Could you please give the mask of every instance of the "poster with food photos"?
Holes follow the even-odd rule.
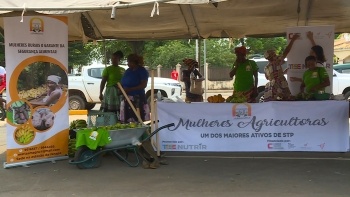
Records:
[[[68,79],[67,75],[68,61],[68,21],[67,17],[59,16],[24,16],[21,23],[21,17],[9,17],[4,19],[5,48],[7,79],[7,103],[6,107],[7,129],[7,158],[6,163],[9,164],[38,161],[45,159],[65,156],[68,151],[68,134],[69,130],[68,101]]]

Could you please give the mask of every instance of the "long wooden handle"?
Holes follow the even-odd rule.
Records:
[[[119,82],[117,84],[120,89],[122,92],[127,101],[135,114],[138,119],[139,122],[143,124],[143,122],[139,114],[135,108],[133,104],[130,100],[128,96],[123,88]]]

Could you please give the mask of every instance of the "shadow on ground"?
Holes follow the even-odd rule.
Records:
[[[145,169],[141,167],[132,168],[110,155],[103,157],[103,162],[101,168],[81,170],[65,161],[59,161],[55,164],[47,163],[32,165],[28,168],[20,167],[8,169],[0,169],[0,197],[14,196],[18,197],[23,196],[29,197],[50,196],[89,196],[93,197],[98,196],[162,197],[167,196],[173,197],[178,196],[199,196],[203,197],[224,196],[242,196],[259,197],[282,196],[286,197],[293,196],[303,196],[307,197],[320,196],[349,196],[350,190],[349,186],[350,180],[350,161],[346,159],[336,159],[337,155],[324,154],[323,159],[309,159],[296,155],[295,159],[260,158],[259,153],[257,158],[230,158],[238,155],[234,153],[217,154],[213,153],[209,154],[179,153],[167,153],[170,165],[161,167],[155,170]],[[5,153],[0,156],[1,161],[5,161]],[[326,159],[327,155],[333,158]],[[210,157],[210,155],[218,157],[216,158]],[[128,155],[133,158],[133,154]],[[135,162],[135,158],[130,160]]]

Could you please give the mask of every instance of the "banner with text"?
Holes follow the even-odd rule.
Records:
[[[305,26],[301,27],[293,27],[287,28],[287,42],[289,43],[294,34],[300,34],[300,38],[294,42],[293,46],[290,52],[287,57],[287,68],[289,68],[287,76],[288,80],[289,87],[293,95],[300,93],[300,88],[301,80],[305,71],[307,70],[305,63],[305,58],[310,55],[310,52],[312,45],[311,41],[308,39],[307,34],[309,31],[313,33],[313,38],[316,44],[321,46],[323,48],[326,62],[322,62],[324,67],[328,72],[331,85],[326,88],[326,93],[332,93],[333,89],[333,66],[334,44],[334,26]],[[295,81],[291,81],[291,76],[300,80]]]
[[[25,16],[22,23],[20,17],[16,17],[4,18],[7,82],[7,163],[10,164],[63,156],[68,153],[68,129],[69,125],[67,92],[68,88],[68,79],[67,75],[68,59],[68,21],[67,17],[57,16],[46,17],[42,16]]]
[[[349,148],[349,135],[348,102],[344,101],[335,101],[301,102],[273,102],[254,104],[234,104],[224,103],[220,104],[210,103],[193,103],[189,104],[179,103],[158,103],[158,111],[160,126],[175,122],[175,127],[172,127],[159,133],[161,151],[199,151],[206,152],[215,151],[219,152],[242,151],[306,151],[329,152],[346,152]]]

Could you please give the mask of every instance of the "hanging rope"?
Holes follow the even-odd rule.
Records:
[[[24,2],[23,9],[21,16],[21,21],[19,22],[23,22],[24,14],[25,11],[26,13],[26,5]]]
[[[298,23],[299,25],[300,11],[300,2],[301,0],[298,1],[297,14],[298,14],[297,21],[297,26],[299,26]]]
[[[153,17],[155,12],[156,11],[157,11],[157,15],[159,15],[159,4],[160,3],[156,2],[155,1],[153,9],[151,13],[151,16],[149,17]]]

